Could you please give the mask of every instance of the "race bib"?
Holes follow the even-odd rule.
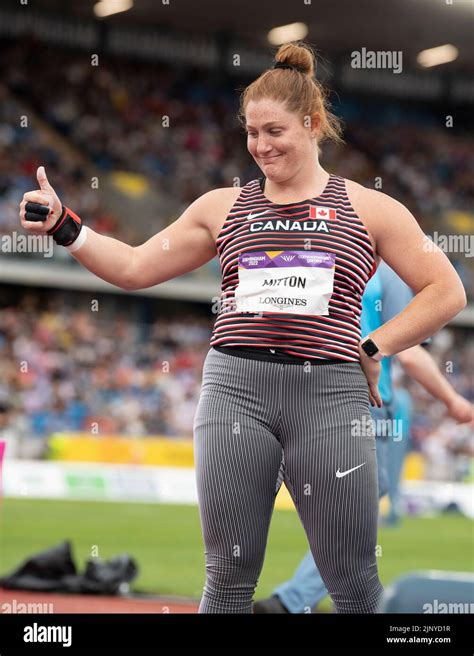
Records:
[[[332,253],[302,250],[279,250],[277,251],[265,251],[239,254],[239,282],[235,292],[236,311],[241,312],[276,312],[307,315],[329,315],[328,305],[333,291],[336,255]]]

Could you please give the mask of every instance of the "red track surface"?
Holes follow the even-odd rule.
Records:
[[[139,599],[119,597],[111,597],[91,595],[75,595],[0,589],[0,612],[3,614],[7,612],[32,612],[18,605],[32,603],[53,604],[49,607],[44,607],[49,611],[51,609],[53,613],[72,613],[77,614],[90,613],[94,614],[103,613],[122,613],[126,614],[139,613],[197,613],[198,604],[194,601],[156,597],[148,599]],[[8,603],[8,607],[3,606]]]

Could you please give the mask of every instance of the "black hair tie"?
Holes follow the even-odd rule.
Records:
[[[285,69],[294,70],[300,73],[304,74],[307,72],[302,68],[300,67],[295,65],[291,65],[281,62],[276,62],[273,67],[274,68],[281,68]]]

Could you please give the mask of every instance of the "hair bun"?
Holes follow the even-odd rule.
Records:
[[[311,47],[304,43],[294,42],[296,43],[290,43],[280,46],[275,56],[275,62],[295,67],[305,74],[313,77],[315,72],[316,66],[315,55]]]
[[[342,131],[340,121],[330,110],[327,91],[314,75],[316,65],[314,52],[310,46],[303,42],[292,42],[279,47],[274,58],[275,62],[273,67],[266,70],[255,80],[245,88],[241,94],[238,118],[245,129],[247,125],[247,110],[249,103],[264,100],[270,100],[280,104],[289,112],[296,114],[301,121],[306,121],[307,117],[317,119],[317,148],[326,139],[330,139],[336,143],[343,142],[341,135]],[[288,67],[300,72],[296,73],[284,71]],[[284,73],[275,73],[275,69],[283,69]]]

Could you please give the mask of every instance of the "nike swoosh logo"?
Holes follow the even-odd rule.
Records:
[[[361,467],[365,464],[365,462],[355,467],[344,472],[340,472],[339,468],[336,472],[336,477],[339,478],[343,477]]]
[[[250,220],[254,218],[256,218],[269,212],[269,210],[267,210],[256,214],[250,213],[247,218]]]

